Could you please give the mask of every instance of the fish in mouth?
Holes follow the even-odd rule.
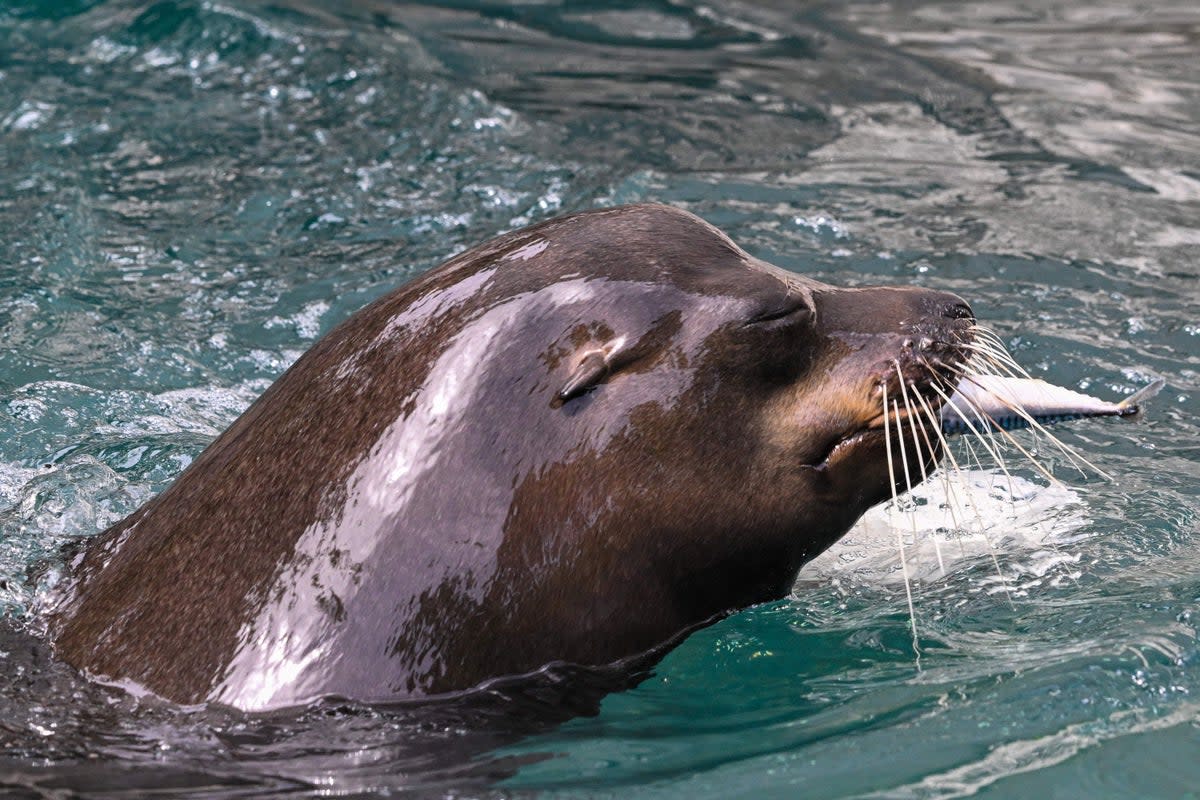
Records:
[[[980,427],[994,427],[1009,431],[1043,426],[1095,417],[1135,418],[1143,412],[1145,403],[1159,393],[1165,384],[1164,379],[1157,379],[1131,395],[1117,402],[1106,401],[1037,379],[986,374],[965,376],[956,387],[954,393],[942,407],[940,414],[942,433],[961,434]]]
[[[982,466],[976,446],[990,456],[1001,473],[1013,479],[1005,455],[1006,447],[1013,447],[1042,475],[1053,483],[1060,483],[1041,458],[1012,435],[1013,431],[1030,430],[1051,444],[1073,466],[1111,480],[1110,476],[1060,439],[1050,428],[1066,422],[1105,417],[1133,420],[1141,418],[1147,403],[1161,391],[1166,381],[1157,378],[1119,401],[1107,401],[1030,376],[1011,356],[997,334],[975,322],[958,339],[943,343],[936,357],[921,356],[906,365],[898,359],[889,380],[879,381],[881,410],[869,426],[884,431],[893,508],[901,506],[901,495],[927,480],[948,461],[946,473],[962,474],[966,463],[960,463],[951,446],[951,437],[960,437],[967,449],[969,462]],[[916,617],[903,528],[893,524],[910,620],[913,652],[920,657]],[[964,505],[948,480],[943,483],[952,520],[957,506],[960,516]],[[993,544],[986,541],[1001,588],[1008,594],[1008,588]],[[942,571],[946,572],[936,538],[933,545]],[[910,514],[913,543],[918,539],[915,516]],[[978,520],[982,534],[984,520]]]
[[[1058,439],[1047,427],[1078,420],[1106,417],[1135,420],[1143,414],[1146,404],[1166,385],[1164,379],[1156,379],[1119,401],[1107,401],[1030,376],[1009,354],[997,334],[984,326],[973,322],[958,339],[941,341],[923,340],[914,358],[895,360],[892,373],[878,383],[882,410],[868,424],[868,428],[911,432],[911,444],[896,438],[896,447],[903,451],[910,446],[923,453],[936,454],[944,452],[948,436],[968,435],[993,443],[997,436],[1021,450],[1040,472],[1046,469],[1010,436],[1011,431],[1031,429],[1047,436],[1073,463],[1087,465],[1100,475],[1104,473]],[[910,340],[905,340],[906,353],[913,348]]]

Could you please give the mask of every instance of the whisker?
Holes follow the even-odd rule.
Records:
[[[1043,473],[1051,481],[1053,485],[1063,486],[1062,482],[1057,479],[1044,469],[1038,460],[1031,455],[1012,435],[1009,431],[998,425],[988,416],[987,418],[995,428],[998,431],[1003,435],[1019,450],[1023,453],[1033,466]],[[1011,474],[1002,460],[997,459],[998,465],[1005,475],[1009,484],[1009,494],[1010,498],[1015,496],[1014,486]],[[1063,555],[1061,549],[1054,543],[1046,540],[1044,543],[1058,554]],[[980,416],[980,411],[974,402],[968,398],[964,398],[970,406],[972,406],[976,416]],[[1075,583],[1075,578],[1068,571],[1067,576]],[[964,441],[970,448],[970,441],[964,439]],[[970,380],[972,377],[964,375],[964,379]],[[1003,401],[1011,408],[1013,404]],[[982,440],[979,440],[980,444],[986,446]],[[964,420],[970,428],[970,423]],[[1023,413],[1025,409],[1019,409]],[[1093,465],[1092,469],[1097,469]],[[936,391],[938,387],[934,387]]]
[[[907,495],[911,504],[908,515],[912,529],[914,548],[919,543],[915,497],[913,495],[913,483],[911,478],[903,428],[903,421],[900,416],[897,400],[892,402],[897,405],[896,430]],[[902,393],[904,390],[903,378],[898,362],[896,366],[901,383]],[[908,405],[906,399],[906,416],[911,413],[911,409]],[[920,460],[920,452],[915,455]]]
[[[944,493],[948,501],[946,507],[951,519],[952,526],[956,531],[962,527],[955,512],[955,505],[961,513],[964,508],[949,478],[949,473],[941,463],[936,472],[942,481]],[[914,386],[914,396],[920,404],[922,411],[929,420],[940,444],[942,452],[951,458],[956,474],[961,474],[949,451],[950,445],[945,435],[940,431],[940,420],[920,393],[916,391]],[[926,428],[922,426],[920,430],[932,452],[934,446],[931,442]],[[965,556],[965,550],[960,543],[960,550]]]
[[[1062,482],[1054,476],[1036,459],[1007,431],[997,424],[988,416],[971,400],[960,395],[975,414],[982,421],[986,419],[990,426],[1007,438],[1010,442],[1028,458],[1031,464],[1047,478],[1053,485],[1062,486]],[[977,435],[979,443],[991,454],[1006,477],[1009,484],[1010,497],[1016,494],[1011,474],[1003,458],[984,441],[974,426],[960,411],[960,416],[971,431]],[[948,403],[949,399],[939,391]]]
[[[978,530],[985,542],[995,571],[1010,607],[1013,607],[1013,601],[1008,582],[1003,573],[999,562],[997,552],[987,532],[986,525],[979,511],[977,503],[972,502],[970,506],[978,526]],[[940,419],[920,393],[914,393],[932,424],[937,426]],[[956,473],[961,476],[965,475],[943,435],[943,450],[950,461]],[[949,500],[952,494],[948,491],[947,495]],[[950,517],[954,518],[952,507]],[[951,485],[947,482],[947,488]],[[957,502],[956,493],[954,497]]]
[[[984,436],[958,406],[954,404],[953,409],[971,432],[975,435],[977,443],[981,445],[992,457],[1003,471],[1008,474],[1003,458],[997,450],[992,447]],[[1040,470],[1052,481],[1057,484],[1061,483],[1056,479],[1038,463],[1034,461],[1034,466]],[[938,387],[934,386],[933,388],[943,399],[946,403],[950,403],[950,398]],[[967,405],[979,417],[980,410],[967,399]]]
[[[1086,472],[1080,464],[1084,464],[1104,476],[1108,475],[1090,463],[1086,459],[1064,443],[1055,435],[1043,426],[1022,407],[1015,405],[1006,398],[989,391],[990,395],[1026,421],[1032,430],[1043,433],[1067,459],[1068,463],[1086,477]],[[981,387],[971,374],[962,373],[962,378],[987,391],[986,387]],[[988,417],[992,424],[997,430],[1003,430],[1002,426],[998,425]],[[1005,430],[1005,434],[1015,445],[1015,439]],[[1033,460],[1032,456],[1026,452],[1027,457]]]
[[[968,464],[973,463],[975,469],[981,472],[986,471],[979,456],[972,443],[971,439],[967,438],[959,439],[967,449],[969,460]]]
[[[1023,408],[1004,397],[993,392],[988,392],[1006,407],[1022,418],[1034,431],[1043,434],[1059,449],[1072,465],[1076,469],[1086,478],[1086,473],[1080,463],[1086,466],[1105,479],[1113,480],[1112,476],[1096,466],[1072,448],[1064,443]],[[962,378],[970,381],[975,385],[985,389],[969,374],[963,373]]]
[[[947,470],[939,469],[945,495],[947,499],[947,508],[954,531],[965,528],[965,522],[959,522],[960,515],[965,521],[967,504],[959,497]],[[963,473],[951,451],[950,442],[942,431],[940,418],[921,394],[914,388],[913,393],[930,422],[933,430],[942,447],[942,451],[950,460],[955,475],[961,478]],[[940,386],[940,380],[936,379],[937,373],[929,363],[923,359],[923,364],[936,378],[930,384]],[[958,538],[960,555],[965,556],[967,551],[964,542]],[[932,451],[933,445],[929,441],[926,428],[922,427],[921,431]],[[956,506],[959,513],[955,513]]]
[[[979,441],[989,452],[1006,478],[1010,497],[1015,497],[1016,493],[1014,483],[1005,458],[1003,448],[1006,443],[997,440],[994,431],[1008,435],[973,399],[964,397],[966,404],[978,423],[981,430],[986,434],[987,442]]]
[[[1031,377],[1027,371],[1005,350],[998,344],[984,340],[977,340],[963,345],[963,349],[973,353],[975,357],[988,360],[998,369],[1003,371],[1014,377],[1027,378]]]
[[[898,527],[893,524],[892,527],[896,530],[898,547],[905,587],[905,591],[909,614],[912,634],[912,643],[917,662],[917,669],[920,670],[920,650],[917,629],[915,610],[913,602],[910,579],[903,543],[903,536]],[[886,383],[882,385],[883,392],[885,445],[888,464],[889,482],[891,489],[893,504],[889,516],[893,513],[898,504],[894,466],[889,423],[890,412]]]
[[[899,397],[890,397],[885,383],[882,388],[883,420],[892,503],[889,515],[899,508],[899,488],[911,496],[915,483],[927,482],[934,474],[940,474],[945,490],[947,512],[956,530],[970,516],[985,543],[997,577],[1009,605],[1013,604],[1012,588],[1001,567],[996,547],[992,542],[978,501],[957,491],[948,471],[963,477],[971,464],[992,481],[1007,480],[1009,499],[1017,498],[1015,478],[1007,462],[1008,446],[1015,448],[1052,485],[1063,486],[1041,460],[1040,441],[1042,435],[1077,469],[1086,476],[1083,466],[1106,478],[1112,478],[1054,435],[1030,411],[980,382],[986,376],[1007,380],[1032,380],[1030,374],[1013,358],[999,334],[975,323],[968,330],[969,340],[950,343],[957,347],[958,360],[937,361],[937,367],[921,359],[930,377],[928,390],[914,382],[906,381],[899,361],[893,361],[900,382]],[[1033,441],[1028,448],[997,420],[1005,414],[993,415],[984,408],[993,402],[955,391],[965,380],[989,393],[1030,429]],[[921,655],[912,584],[903,534],[894,524],[918,669]],[[933,399],[923,396],[929,390],[941,398],[940,412],[956,414],[970,435],[960,438],[966,449],[966,462],[961,462],[954,454]],[[948,469],[928,469],[925,460],[942,452],[950,464]],[[933,541],[940,572],[946,575],[946,565],[936,532]],[[916,513],[910,515],[914,545],[920,541]],[[985,471],[979,451],[987,452],[995,466]],[[901,458],[903,484],[897,484],[896,454]],[[910,450],[917,463],[919,474],[909,466]],[[923,416],[933,428],[933,434],[920,421]],[[907,417],[907,433],[902,415]]]
[[[1019,378],[1028,378],[1022,370],[1015,369],[1011,361],[1006,361],[990,351],[967,346],[963,348],[973,352],[972,356],[966,362],[972,366],[973,370],[981,374],[993,374]]]
[[[991,431],[994,428],[1008,438],[1017,448],[1023,452],[1033,465],[1044,473],[1052,484],[1062,485],[1059,481],[1023,448],[1008,432],[997,426],[993,420],[979,409],[972,400],[965,398],[968,406],[987,433],[988,437],[986,442],[975,428],[955,406],[955,410],[976,436],[976,440],[990,455],[1003,476],[1007,486],[1009,499],[1015,498],[1017,494],[1013,476],[998,444]],[[982,465],[969,439],[963,439],[974,459],[982,471]],[[996,478],[992,477],[992,487]]]
[[[907,387],[899,363],[894,361],[900,382],[901,389],[916,456],[921,475],[921,483],[928,481],[928,476],[925,466],[916,424],[914,420],[915,413],[909,397]],[[940,572],[944,577],[946,573],[945,566],[938,539],[935,534],[932,538]],[[912,520],[914,544],[917,540],[917,528],[916,513],[910,515]],[[931,459],[936,451],[930,443],[929,452]],[[903,445],[903,434],[901,430],[902,458],[904,458]],[[906,482],[908,479],[908,470],[906,461],[905,466]],[[899,419],[897,427],[902,427]],[[909,484],[909,493],[913,487]]]
[[[987,327],[976,324],[969,329],[973,336],[973,342],[982,345],[990,345],[996,353],[1009,363],[1024,377],[1030,377],[1021,365],[1011,356],[1006,345],[996,333]]]
[[[998,335],[990,329],[983,326],[976,326],[970,329],[972,336],[972,343],[977,343],[986,345],[991,347],[998,351],[1008,354],[1008,347]]]

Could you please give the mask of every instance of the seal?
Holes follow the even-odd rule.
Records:
[[[455,695],[496,678],[535,672],[547,664],[604,665],[646,653],[734,610],[787,595],[801,566],[841,537],[865,510],[893,493],[881,394],[951,383],[949,367],[970,337],[971,310],[955,295],[915,288],[834,288],[752,258],[712,225],[672,206],[642,204],[568,215],[510,233],[463,253],[371,304],[331,331],[285,373],[165,491],[95,539],[72,560],[72,585],[49,615],[56,652],[94,677],[137,684],[177,703],[219,702],[248,710],[272,709],[334,695],[369,702]],[[913,475],[939,454],[910,447],[906,457]]]

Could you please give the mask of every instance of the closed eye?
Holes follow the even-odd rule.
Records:
[[[752,317],[742,324],[746,326],[768,323],[804,315],[813,315],[813,308],[805,297],[792,296],[779,306],[768,309]]]

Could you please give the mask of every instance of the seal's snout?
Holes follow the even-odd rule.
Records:
[[[951,321],[964,320],[970,323],[975,322],[975,316],[969,304],[959,296],[953,293],[923,289],[908,290],[916,293],[916,298],[913,306],[917,317],[929,321]]]
[[[920,357],[939,361],[943,359],[953,361],[962,357],[962,346],[969,341],[976,320],[970,305],[956,294],[926,290],[919,290],[919,295],[913,306],[917,313],[901,326],[907,334],[902,343],[903,349]]]

